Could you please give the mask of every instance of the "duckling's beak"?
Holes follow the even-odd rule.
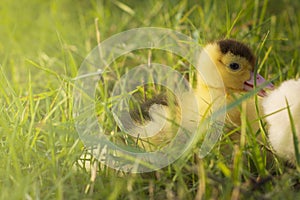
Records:
[[[247,81],[244,83],[244,89],[247,91],[253,90],[254,86],[254,74],[255,73],[251,72],[251,78]],[[265,87],[258,92],[258,95],[262,97],[266,96],[267,94],[265,90],[264,89],[271,89],[269,90],[273,90],[274,89],[274,85],[272,83],[268,83]],[[256,86],[258,87],[266,82],[266,81],[260,74],[256,74]]]

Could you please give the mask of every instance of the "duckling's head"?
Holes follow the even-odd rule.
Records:
[[[229,39],[225,39],[206,45],[203,52],[200,57],[200,65],[206,65],[206,67],[213,64],[217,69],[218,72],[222,79],[225,91],[228,93],[235,92],[247,91],[253,89],[254,85],[254,71],[256,59],[250,48],[244,44],[235,40]],[[256,77],[256,85],[258,86],[265,82],[265,79],[261,75],[257,74]],[[261,90],[258,94],[261,96],[265,96],[265,91]],[[266,88],[272,89],[274,85],[270,84]],[[209,79],[214,77],[205,77],[205,79]],[[209,82],[208,80],[208,85],[211,86]]]

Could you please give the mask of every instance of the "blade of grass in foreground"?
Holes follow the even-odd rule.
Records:
[[[290,107],[288,103],[287,99],[285,99],[286,101],[287,109],[289,117],[291,128],[291,129],[293,136],[293,141],[295,154],[297,170],[299,171],[300,169],[300,163],[299,146],[299,142],[296,131],[294,120],[291,112]]]

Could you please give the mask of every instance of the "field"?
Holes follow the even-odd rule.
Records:
[[[74,79],[84,59],[98,43],[116,34],[130,29],[142,27],[155,27],[168,28],[186,34],[200,44],[223,38],[234,38],[247,44],[253,49],[258,59],[258,72],[268,79],[274,79],[273,82],[277,87],[282,81],[300,77],[300,60],[299,56],[300,40],[300,2],[291,0],[237,1],[226,0],[203,1],[189,0],[159,1],[114,0],[110,1],[101,0],[81,1],[64,0],[60,1],[24,0],[1,0],[0,5],[0,157],[0,199],[117,199],[296,199],[300,198],[300,174],[299,167],[291,167],[274,155],[269,162],[266,149],[257,144],[254,134],[266,135],[263,126],[256,134],[241,126],[241,130],[248,130],[245,136],[246,143],[233,144],[227,136],[231,133],[226,132],[217,146],[206,158],[200,159],[191,152],[183,156],[170,165],[154,172],[134,174],[120,172],[105,166],[100,169],[81,167],[78,162],[81,155],[87,153],[75,127],[73,115],[73,100]],[[127,70],[119,64],[134,66],[147,62],[149,50],[141,50],[134,55],[124,56],[114,63],[113,68],[118,76]],[[166,64],[186,75],[193,75],[182,61],[178,63],[178,57],[158,51],[153,51],[153,60]],[[232,149],[224,156],[217,147],[226,144]],[[106,121],[108,127],[118,130],[113,122]],[[265,140],[265,147],[270,147]]]

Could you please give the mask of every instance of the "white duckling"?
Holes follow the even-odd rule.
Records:
[[[280,87],[273,91],[263,100],[263,104],[264,112],[266,116],[266,120],[269,126],[268,131],[268,135],[270,143],[278,156],[282,158],[295,164],[296,161],[295,152],[294,140],[291,119],[294,123],[296,134],[298,141],[298,148],[300,148],[300,100],[300,79],[298,80],[289,80],[282,83]],[[287,107],[290,109],[291,117],[290,116]]]

